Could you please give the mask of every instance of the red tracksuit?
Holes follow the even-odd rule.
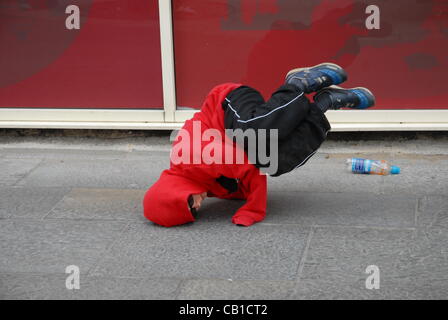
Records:
[[[266,210],[267,192],[267,180],[266,175],[262,174],[257,167],[249,163],[246,156],[244,164],[175,164],[171,161],[170,169],[166,170],[161,174],[160,178],[146,193],[143,204],[145,217],[155,223],[167,227],[184,224],[195,220],[189,208],[188,199],[191,195],[207,192],[208,196],[226,199],[247,199],[246,203],[236,212],[232,219],[233,224],[249,226],[264,219]],[[195,114],[191,120],[186,121],[183,129],[189,132],[192,140],[194,136],[193,121],[199,121],[201,125],[201,133],[208,129],[217,129],[223,138],[222,144],[224,148],[224,142],[230,143],[234,155],[239,147],[235,143],[229,142],[225,134],[224,119],[224,111],[221,104],[230,92],[241,86],[240,84],[227,83],[216,87],[210,92],[202,106],[201,111]],[[238,191],[231,194],[215,180],[221,176],[238,179]],[[211,143],[216,141],[201,141],[201,151]],[[195,151],[190,143],[190,159],[192,159]],[[173,145],[173,149],[181,141],[177,140]],[[223,147],[223,156],[225,151]]]

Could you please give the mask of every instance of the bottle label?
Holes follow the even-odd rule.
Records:
[[[372,165],[372,161],[370,160],[357,158],[353,158],[355,159],[352,159],[352,171],[355,173],[359,173],[366,174],[370,172],[371,170]]]

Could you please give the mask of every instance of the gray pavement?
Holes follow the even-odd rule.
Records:
[[[169,140],[162,137],[111,140],[63,138],[51,139],[2,137],[0,141],[0,299],[448,299],[448,139],[430,139],[379,141],[327,141],[316,156],[302,168],[284,177],[269,179],[269,202],[266,220],[250,228],[240,228],[231,224],[230,218],[243,202],[206,199],[196,223],[169,229],[156,226],[143,218],[141,203],[145,191],[168,165]],[[386,159],[402,168],[402,175],[385,177],[353,175],[345,170],[345,159],[353,156]],[[66,289],[66,268],[69,264],[80,267],[80,290]],[[372,290],[366,289],[366,267],[376,265],[380,271],[380,289]]]

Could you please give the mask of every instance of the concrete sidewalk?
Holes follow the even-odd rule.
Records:
[[[320,152],[302,168],[284,177],[269,179],[269,206],[266,221],[249,228],[235,227],[230,221],[232,215],[243,202],[206,199],[197,223],[170,229],[158,227],[143,219],[141,201],[145,191],[168,165],[169,142],[167,138],[126,139],[114,141],[65,139],[47,140],[20,138],[0,138],[0,299],[344,299],[448,299],[448,140],[368,142],[326,142]],[[402,175],[385,177],[354,175],[346,171],[345,159],[353,156],[387,159],[402,168]],[[67,291],[65,268],[70,265],[80,266],[81,290]],[[366,268],[371,265],[379,266],[380,274],[380,290],[366,290]]]

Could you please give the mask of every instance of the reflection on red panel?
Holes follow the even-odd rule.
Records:
[[[218,83],[231,81],[244,83],[258,88],[266,97],[280,85],[285,74],[289,69],[299,66],[310,66],[326,61],[338,63],[347,69],[350,78],[344,87],[365,86],[371,88],[377,96],[378,103],[376,109],[448,109],[448,79],[446,75],[448,68],[448,0],[399,0],[379,2],[380,16],[380,30],[368,30],[366,26],[366,8],[373,3],[366,0],[217,0],[210,1],[194,0],[173,0],[178,105],[184,107],[197,107],[210,88]]]
[[[162,108],[162,86],[158,6],[158,0],[73,0],[69,1],[51,0],[1,0],[0,5],[0,107],[87,108]],[[67,30],[65,21],[68,16],[65,12],[68,5],[78,5],[81,15],[80,30]]]

